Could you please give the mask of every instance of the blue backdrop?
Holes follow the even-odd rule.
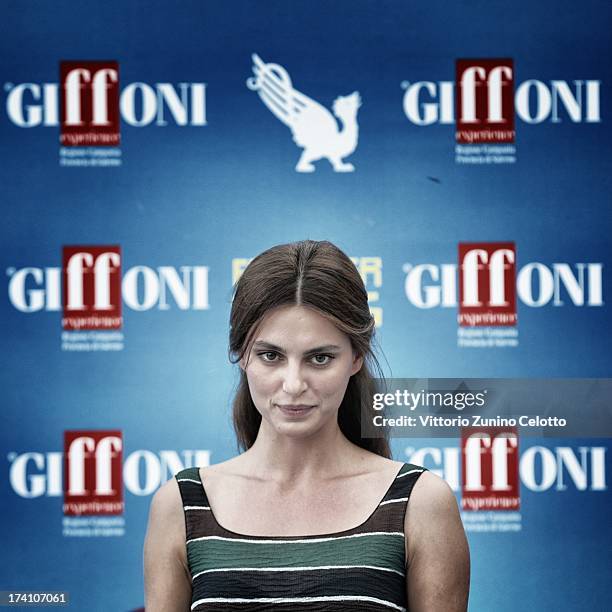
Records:
[[[610,377],[610,307],[608,305],[612,192],[609,73],[612,66],[611,4],[584,2],[5,2],[0,10],[2,269],[2,561],[0,590],[69,590],[72,610],[129,610],[143,606],[142,550],[151,493],[182,466],[225,460],[237,452],[230,421],[230,401],[238,375],[226,358],[230,289],[245,261],[272,245],[306,238],[331,240],[357,261],[378,319],[377,337],[387,362],[386,374],[396,377]],[[562,610],[606,609],[610,588],[611,551],[608,439],[521,440],[520,453],[533,446],[546,446],[555,462],[554,479],[545,487],[543,451],[538,449],[531,486],[528,464],[521,475],[521,510],[507,519],[515,527],[500,532],[493,514],[482,514],[486,528],[477,528],[473,512],[464,512],[472,556],[470,610]],[[514,89],[533,79],[528,99],[531,116],[542,120],[525,122],[517,114],[512,155],[517,159],[496,164],[493,159],[462,163],[456,155],[455,125],[439,121],[419,126],[406,113],[405,96],[415,83],[431,82],[434,93],[421,88],[416,112],[425,113],[423,104],[439,102],[440,82],[454,83],[456,59],[512,58]],[[135,111],[141,117],[147,87],[153,92],[158,112],[148,125],[120,124],[121,147],[111,148],[121,164],[104,168],[92,164],[97,150],[61,146],[59,124],[20,126],[18,120],[36,122],[45,84],[60,83],[60,61],[117,60],[120,91],[136,83]],[[460,344],[456,305],[436,305],[434,294],[442,264],[457,265],[458,243],[514,242],[517,272],[534,263],[542,264],[517,300],[518,324],[511,328],[515,346],[468,347]],[[254,53],[288,73],[294,88],[331,111],[336,98],[359,91],[356,151],[346,158],[354,172],[335,172],[327,159],[315,162],[315,172],[295,171],[301,151],[289,130],[248,86]],[[113,338],[62,329],[60,271],[64,246],[120,246],[123,279],[123,322]],[[64,516],[61,456],[65,431],[121,431],[124,511],[104,523],[105,516]],[[394,459],[409,461],[414,456],[452,481],[460,479],[449,460],[459,440],[393,440]],[[204,92],[193,106],[189,97],[186,126],[166,107],[161,121],[159,83],[170,84],[175,92]],[[186,303],[167,289],[166,309],[154,290],[172,267],[188,295]],[[417,265],[430,264],[423,276],[420,297],[434,296],[426,309],[416,304],[405,284]],[[587,485],[573,478],[562,459],[568,452],[580,459]],[[70,151],[80,149],[88,166],[61,165]],[[548,273],[556,296],[536,307]],[[43,102],[48,123],[53,123],[53,88]],[[573,294],[560,269],[570,270],[580,286]],[[546,111],[547,94],[558,105],[557,121]],[[130,307],[129,301],[145,304],[150,281],[152,306]],[[573,94],[574,106],[560,92],[564,81]],[[193,113],[205,111],[205,126]]]

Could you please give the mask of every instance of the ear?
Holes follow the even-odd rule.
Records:
[[[363,356],[358,355],[354,352],[354,357],[351,369],[351,376],[359,372],[363,364]]]

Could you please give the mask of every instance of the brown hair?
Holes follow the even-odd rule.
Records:
[[[246,353],[265,314],[272,309],[284,305],[300,305],[309,307],[325,317],[349,337],[352,347],[364,360],[361,370],[351,376],[338,413],[339,427],[348,440],[361,447],[384,457],[392,458],[386,431],[384,438],[361,438],[361,409],[371,410],[372,395],[378,388],[371,372],[372,367],[382,380],[382,371],[372,349],[372,341],[374,334],[374,319],[370,313],[367,301],[367,293],[358,270],[346,254],[329,241],[304,240],[288,244],[277,245],[261,253],[251,261],[234,287],[230,319],[229,356],[231,363],[238,363]],[[262,418],[252,401],[245,372],[240,368],[240,378],[233,404],[233,422],[239,448],[249,449],[255,441]]]

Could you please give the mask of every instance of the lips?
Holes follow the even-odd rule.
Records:
[[[277,405],[280,410],[285,414],[289,416],[301,416],[307,414],[315,407],[310,405]]]

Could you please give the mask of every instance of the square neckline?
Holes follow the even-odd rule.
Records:
[[[349,535],[353,532],[363,527],[372,519],[391,490],[396,480],[402,472],[409,464],[403,462],[399,469],[395,474],[389,486],[385,491],[382,497],[368,517],[361,523],[351,528],[335,532],[320,534],[298,535],[279,536],[242,534],[229,529],[220,524],[215,515],[210,504],[210,501],[206,492],[201,474],[199,466],[197,469],[197,474],[201,489],[208,503],[208,508],[211,517],[216,526],[222,531],[243,539],[272,540],[299,540],[306,539],[313,540],[319,538],[327,538],[335,536],[342,537],[343,534]]]

